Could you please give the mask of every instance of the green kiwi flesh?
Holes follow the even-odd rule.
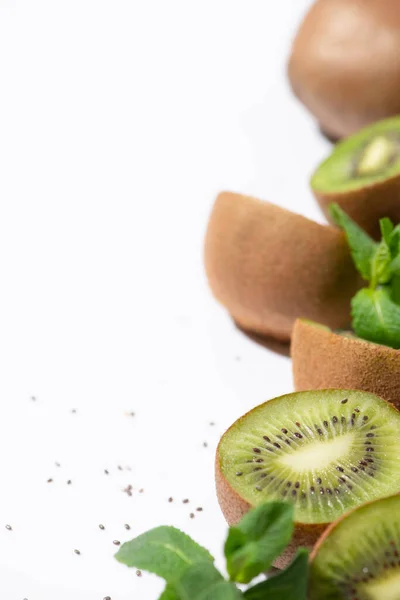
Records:
[[[355,190],[386,180],[400,173],[400,117],[394,117],[376,123],[363,129],[355,134],[337,144],[332,153],[317,169],[311,180],[311,186],[317,192],[324,193],[341,192]]]
[[[400,600],[400,496],[392,496],[362,506],[343,518],[325,533],[316,547],[310,569],[310,591],[309,596],[311,600]]]
[[[330,523],[347,511],[365,502],[400,491],[400,413],[383,400],[371,393],[345,390],[323,390],[293,393],[260,405],[241,418],[223,435],[218,450],[219,468],[223,476],[238,497],[242,498],[252,507],[269,500],[289,501],[295,505],[295,522],[306,524]]]

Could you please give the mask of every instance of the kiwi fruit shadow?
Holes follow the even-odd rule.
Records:
[[[217,450],[215,468],[217,495],[223,513],[229,524],[236,524],[250,508],[266,501],[279,500],[293,503],[295,511],[295,528],[292,543],[274,565],[281,569],[290,562],[299,546],[311,548],[330,523],[346,512],[366,502],[395,493],[400,492],[400,413],[392,406],[374,394],[351,390],[321,390],[289,394],[264,403],[237,420],[222,437]]]
[[[245,336],[250,340],[255,343],[275,353],[286,357],[290,357],[290,343],[287,341],[281,341],[276,339],[272,337],[262,336],[255,333],[244,330],[238,323],[233,320],[233,323],[238,331]]]

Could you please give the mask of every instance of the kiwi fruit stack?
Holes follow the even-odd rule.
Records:
[[[400,13],[398,0],[317,0],[306,16],[294,41],[288,67],[289,80],[294,93],[316,118],[322,130],[329,136],[336,139],[350,135],[368,124],[400,113],[400,63],[399,59],[400,37]]]
[[[369,342],[359,338],[349,332],[335,332],[324,326],[300,319],[295,322],[291,347],[294,383],[296,390],[322,389],[342,387],[367,391],[377,394],[400,409],[400,352],[390,347]]]
[[[326,217],[332,222],[328,206],[333,202],[338,203],[345,212],[365,230],[374,237],[379,237],[379,218],[388,217],[396,224],[400,222],[400,116],[378,122],[365,128],[336,145],[332,153],[316,170],[311,180],[311,187]]]
[[[263,336],[270,336],[283,341],[289,341],[296,317],[305,317],[325,324],[333,328],[342,328],[348,325],[350,318],[350,300],[361,285],[361,280],[355,270],[344,233],[335,228],[320,225],[301,216],[269,203],[244,195],[224,192],[217,197],[210,217],[205,243],[205,266],[210,286],[215,296],[227,309],[236,323],[244,330]]]
[[[221,439],[216,454],[216,483],[219,502],[228,523],[235,524],[252,507],[269,500],[279,500],[293,503],[295,508],[295,531],[291,544],[274,566],[282,567],[288,564],[297,546],[311,547],[328,525],[348,511],[366,502],[400,492],[400,413],[384,400],[371,393],[345,390],[323,390],[293,393],[277,398],[257,407],[234,423]]]
[[[400,496],[396,495],[374,501],[351,512],[330,526],[318,542],[311,555],[309,591],[309,600],[398,600],[400,596]]]

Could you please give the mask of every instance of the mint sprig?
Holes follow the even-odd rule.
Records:
[[[271,502],[262,505],[248,513],[237,526],[229,529],[225,547],[225,552],[229,581],[215,567],[214,560],[207,550],[195,543],[189,536],[172,527],[159,527],[143,534],[122,546],[116,556],[118,561],[128,566],[142,569],[158,575],[166,581],[167,585],[159,600],[238,600],[245,598],[253,600],[305,600],[308,574],[308,550],[301,550],[287,569],[259,584],[247,587],[245,591],[240,590],[236,583],[249,583],[256,577],[269,569],[272,563],[282,552],[290,541],[293,530],[293,507],[287,503]]]
[[[354,264],[361,275],[369,284],[368,289],[361,289],[352,300],[352,325],[355,333],[363,339],[395,348],[400,348],[400,225],[394,227],[389,218],[380,219],[380,226],[382,238],[380,242],[376,242],[353,221],[337,204],[331,204],[330,211],[335,223],[343,229],[347,238]]]

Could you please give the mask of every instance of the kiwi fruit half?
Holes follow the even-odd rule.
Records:
[[[338,328],[346,327],[350,320],[350,300],[362,283],[353,265],[345,235],[336,228],[320,225],[301,216],[269,203],[238,194],[224,192],[217,197],[209,222],[205,242],[205,266],[210,286],[216,298],[226,307],[233,318],[242,329],[263,336],[268,336],[285,341],[289,340],[296,317],[305,317]]]
[[[322,130],[335,139],[350,135],[366,125],[400,113],[400,63],[399,59],[400,35],[400,14],[398,0],[317,0],[306,16],[294,41],[288,68],[290,83],[295,94],[318,120]]]
[[[396,495],[374,501],[356,509],[331,525],[318,542],[311,556],[309,591],[309,600],[400,600],[400,497]]]
[[[329,328],[300,319],[296,321],[293,333],[291,349],[295,389],[299,391],[312,389],[343,388],[358,389],[377,394],[400,409],[400,351],[391,348],[366,341],[346,332],[333,332]]]
[[[248,509],[268,500],[280,500],[293,503],[295,508],[295,532],[291,544],[274,566],[285,566],[292,557],[297,546],[311,547],[328,525],[347,511],[364,503],[400,491],[400,412],[376,395],[360,391],[338,390],[322,390],[289,394],[260,405],[234,423],[221,439],[216,454],[216,481],[218,498],[222,510],[229,524],[236,524]]]
[[[330,221],[329,205],[333,202],[338,203],[346,213],[364,229],[375,237],[379,237],[379,218],[388,217],[396,224],[400,221],[400,116],[382,121],[365,128],[336,145],[330,156],[318,167],[311,180],[311,187],[324,213]]]

